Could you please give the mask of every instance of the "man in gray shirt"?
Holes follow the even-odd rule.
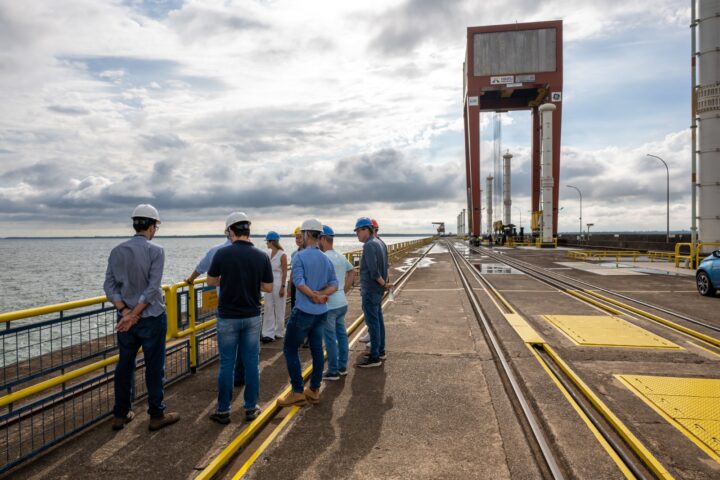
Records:
[[[132,411],[133,383],[137,351],[142,347],[145,363],[145,374],[148,398],[149,429],[154,431],[176,422],[180,419],[179,414],[165,411],[163,382],[164,378],[167,321],[161,283],[164,264],[164,249],[151,241],[159,228],[160,220],[158,211],[150,204],[142,204],[135,208],[131,217],[136,234],[130,239],[113,248],[109,257],[104,286],[104,290],[108,299],[118,311],[117,338],[119,357],[114,376],[115,404],[113,410],[112,430],[120,430],[135,417]]]

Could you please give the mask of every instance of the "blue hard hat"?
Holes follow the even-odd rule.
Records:
[[[265,240],[268,241],[279,240],[280,238],[279,234],[277,232],[273,231],[269,231],[266,235]]]
[[[334,230],[330,227],[326,225],[322,225],[322,231],[320,235],[321,237],[323,236],[334,237],[335,235]]]
[[[356,231],[359,229],[364,227],[368,227],[372,228],[372,220],[368,217],[361,217],[357,219],[354,230]]]

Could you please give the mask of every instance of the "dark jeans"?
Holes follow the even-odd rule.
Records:
[[[236,357],[235,369],[234,374],[234,384],[236,385],[245,384],[244,366],[241,352],[240,345],[238,345]]]
[[[163,384],[164,379],[167,320],[165,313],[155,317],[142,318],[126,332],[117,332],[117,342],[119,350],[119,360],[116,366],[114,377],[115,395],[115,402],[113,414],[117,419],[126,417],[131,407],[134,396],[134,382],[137,351],[142,347],[145,363],[145,377],[148,394],[148,414],[152,417],[162,417],[165,409]]]
[[[243,377],[246,382],[244,393],[244,409],[249,410],[256,408],[259,391],[259,350],[262,321],[261,316],[238,319],[229,319],[218,317],[217,325],[220,366],[218,373],[218,401],[217,412],[222,413],[229,412],[233,393],[233,379],[237,378],[236,374],[237,356],[243,356],[244,373]]]
[[[364,319],[367,325],[370,338],[370,357],[374,359],[378,358],[381,352],[385,351],[385,332],[384,319],[381,306],[383,296],[383,292],[369,292],[367,293],[362,293],[362,308],[364,315]]]
[[[302,376],[302,370],[298,350],[306,338],[309,338],[310,349],[312,357],[313,369],[310,384],[311,389],[319,389],[321,384],[324,366],[323,339],[324,327],[328,313],[314,315],[303,312],[294,307],[287,325],[283,349],[293,390],[299,393],[303,392],[304,383]]]

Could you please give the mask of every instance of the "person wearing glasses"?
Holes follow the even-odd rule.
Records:
[[[164,380],[167,321],[161,282],[164,265],[164,249],[151,241],[159,229],[160,217],[157,209],[147,203],[136,206],[131,216],[135,235],[112,249],[108,261],[104,285],[104,290],[108,299],[117,309],[119,320],[116,327],[119,359],[115,369],[114,380],[115,401],[111,426],[113,430],[120,430],[135,417],[132,409],[133,385],[138,350],[142,347],[145,364],[145,377],[148,395],[149,430],[155,431],[177,422],[181,418],[177,412],[166,412],[164,401]]]

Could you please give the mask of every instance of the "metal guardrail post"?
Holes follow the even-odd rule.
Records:
[[[189,319],[190,341],[190,368],[192,373],[196,373],[198,362],[198,353],[196,321],[197,313],[197,297],[194,283],[188,285],[189,291],[188,290],[187,312]]]
[[[166,314],[168,319],[167,326],[166,341],[177,336],[178,328],[178,309],[177,294],[178,284],[176,284],[166,290],[164,287],[166,306]]]

